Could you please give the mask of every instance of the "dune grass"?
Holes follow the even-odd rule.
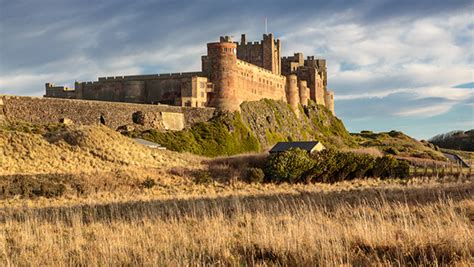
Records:
[[[332,266],[337,265],[471,265],[474,252],[474,244],[472,240],[474,213],[473,186],[472,182],[419,186],[375,187],[348,191],[335,187],[331,190],[319,192],[269,193],[262,195],[233,196],[206,198],[179,198],[164,200],[119,201],[99,204],[85,203],[78,205],[36,208],[27,206],[13,207],[4,206],[0,210],[0,265],[22,266],[27,265],[73,265],[78,266],[129,265],[285,265],[297,266],[316,265]]]

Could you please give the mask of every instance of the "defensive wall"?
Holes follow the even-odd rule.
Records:
[[[182,107],[163,105],[154,105],[113,102],[48,98],[34,97],[8,96],[0,96],[0,123],[3,117],[6,122],[26,122],[38,124],[51,123],[55,123],[64,118],[71,119],[74,123],[87,125],[98,124],[102,121],[107,126],[115,130],[120,126],[133,124],[133,114],[140,112],[146,117],[145,126],[154,127],[158,129],[163,129],[178,130],[180,123],[184,127],[188,127],[196,123],[207,121],[213,116],[214,108],[204,108]]]
[[[154,104],[158,103],[179,106],[191,106],[200,107],[205,106],[207,101],[206,94],[200,94],[196,90],[196,83],[201,82],[207,83],[207,77],[202,77],[202,72],[190,72],[186,73],[176,73],[164,74],[142,75],[104,77],[97,78],[99,81],[75,83],[75,99],[98,100],[117,102],[140,103]],[[54,96],[53,91],[46,95],[56,97]],[[182,103],[182,97],[186,97],[186,102]],[[200,78],[199,82],[195,78]],[[67,99],[72,97],[63,97]],[[201,89],[206,90],[206,88]]]
[[[302,53],[297,53],[289,57],[281,57],[281,42],[271,34],[264,34],[261,42],[247,42],[245,34],[241,36],[241,42],[234,42],[230,36],[221,36],[219,42],[207,43],[207,55],[201,57],[202,65],[202,71],[181,73],[102,77],[93,82],[75,82],[75,90],[47,83],[45,96],[55,98],[67,98],[132,103],[153,104],[157,103],[176,106],[199,107],[213,107],[219,110],[234,111],[240,109],[240,104],[245,101],[257,101],[264,98],[287,101],[296,111],[298,104],[306,104],[309,99],[327,107],[334,113],[333,93],[327,90],[327,73],[326,60],[309,56],[305,60]]]

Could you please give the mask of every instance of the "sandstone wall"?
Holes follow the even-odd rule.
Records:
[[[0,96],[0,103],[3,103],[3,110],[0,104],[0,121],[2,109],[5,117],[8,122],[16,122],[23,121],[33,123],[53,123],[57,122],[62,118],[68,118],[79,124],[99,124],[101,115],[105,120],[105,125],[113,129],[126,124],[133,124],[132,115],[140,110],[147,118],[150,118],[154,121],[148,123],[164,129],[167,127],[174,129],[182,124],[184,127],[188,127],[198,122],[208,121],[214,113],[214,108],[195,108],[160,105],[154,105],[122,103],[98,101],[60,99],[32,97],[4,96]],[[182,122],[178,120],[181,120],[178,113],[182,114]]]
[[[157,103],[181,106],[180,98],[183,91],[192,91],[191,82],[192,78],[203,74],[200,72],[191,72],[189,73],[176,73],[168,74],[146,75],[121,76],[111,77],[100,77],[98,81],[78,83],[75,92],[77,99],[96,100],[117,102],[138,103]]]
[[[235,74],[237,82],[238,96],[240,102],[247,101],[257,101],[263,98],[286,101],[286,96],[285,92],[286,78],[283,76],[274,74],[270,71],[256,66],[241,60],[237,60],[237,73]]]

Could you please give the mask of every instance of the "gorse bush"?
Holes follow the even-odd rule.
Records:
[[[152,188],[156,185],[156,181],[150,177],[147,177],[141,184],[142,187],[148,189]]]
[[[248,168],[247,171],[246,175],[245,180],[250,183],[262,183],[264,180],[265,175],[262,169],[260,168],[250,167],[252,168]]]
[[[407,162],[398,160],[391,156],[377,157],[365,154],[360,154],[349,152],[344,152],[326,149],[313,155],[299,149],[292,149],[282,153],[270,155],[268,159],[265,171],[267,181],[284,182],[294,183],[297,182],[314,182],[331,183],[341,181],[367,177],[392,178],[406,178],[409,174],[409,165]]]
[[[316,162],[310,158],[307,152],[298,148],[293,148],[289,150],[281,153],[276,153],[269,156],[267,164],[265,169],[265,173],[268,181],[279,182],[288,182],[292,183],[296,182],[300,182],[306,172],[312,169]]]

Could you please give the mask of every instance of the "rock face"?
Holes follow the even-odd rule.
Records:
[[[267,148],[280,141],[306,141],[315,140],[320,141],[327,147],[343,147],[354,146],[355,142],[343,125],[342,121],[337,118],[326,108],[311,101],[304,108],[299,105],[297,113],[286,103],[282,101],[262,100],[254,102],[245,102],[241,105],[242,119],[256,136],[263,148]]]
[[[220,112],[208,122],[199,123],[187,129],[173,132],[169,131],[161,132],[151,130],[132,133],[135,137],[139,137],[162,145],[170,150],[184,152],[184,151],[211,157],[226,155],[233,155],[242,153],[263,151],[280,141],[320,141],[326,148],[337,147],[341,148],[355,146],[356,144],[340,120],[333,116],[331,112],[323,106],[319,106],[312,102],[304,109],[298,104],[299,119],[287,102],[264,99],[260,101],[252,102],[244,102],[240,107],[242,112]]]

